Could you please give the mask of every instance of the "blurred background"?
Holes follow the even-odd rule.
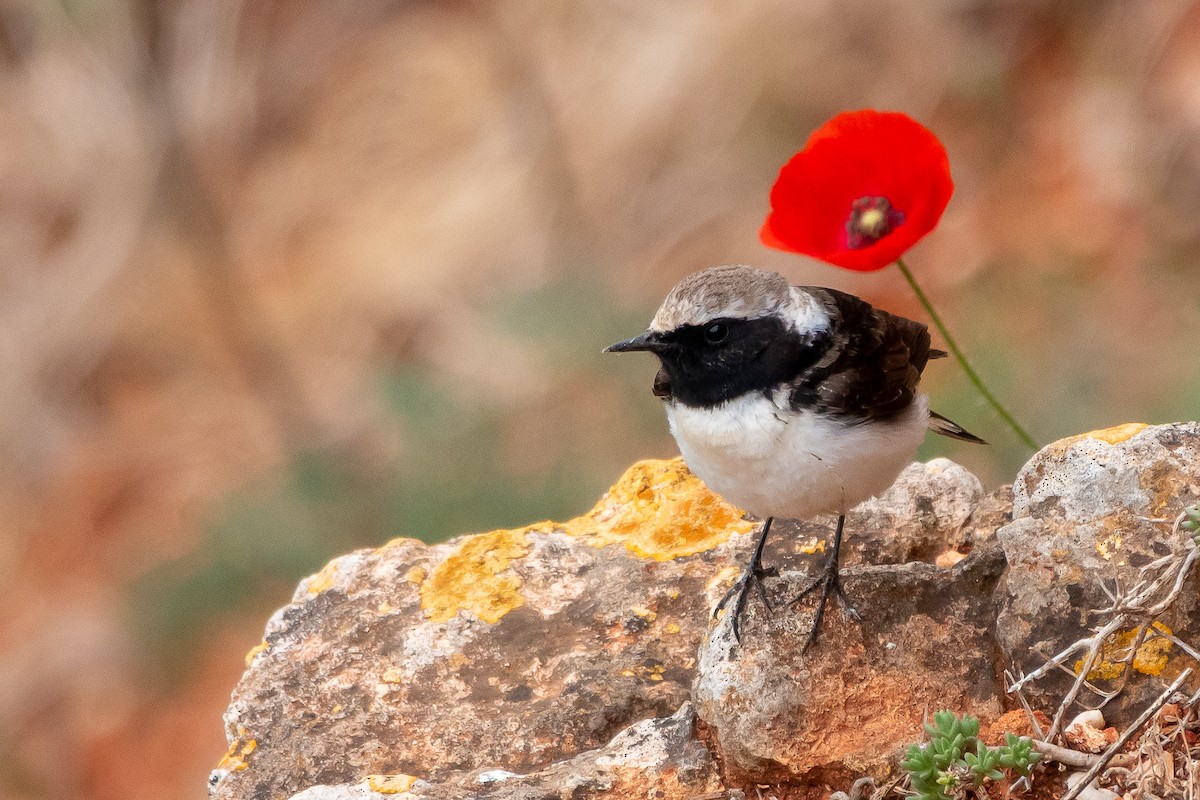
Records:
[[[602,346],[642,330],[664,293],[686,272],[735,261],[781,270],[793,281],[843,287],[893,311],[924,317],[896,270],[855,275],[761,247],[756,235],[777,170],[815,127],[839,110],[872,106],[910,112],[947,143],[958,190],[941,225],[908,259],[978,368],[1040,442],[1116,423],[1200,417],[1200,3],[1187,0],[934,0],[887,4],[862,0],[431,2],[2,0],[0,15],[0,568],[5,578],[0,639],[0,798],[197,798],[225,746],[220,714],[270,611],[286,602],[297,580],[337,554],[404,535],[428,540],[583,512],[633,459],[675,453],[651,386],[652,358],[600,356]],[[975,395],[953,362],[941,361],[926,378],[936,407],[995,443],[988,449],[931,440],[922,456],[948,455],[969,465],[991,488],[1009,481],[1028,455]]]

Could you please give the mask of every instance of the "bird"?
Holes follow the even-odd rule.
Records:
[[[716,617],[734,597],[731,626],[736,642],[741,643],[740,619],[753,586],[766,607],[770,608],[763,580],[773,573],[762,566],[763,551],[774,518],[805,519],[825,513],[838,515],[832,545],[820,574],[792,603],[817,592],[817,610],[803,652],[816,642],[829,596],[835,596],[851,618],[861,619],[842,589],[837,563],[848,510],[887,489],[914,457],[928,430],[965,442],[986,443],[951,420],[932,411],[918,384],[928,361],[948,354],[933,347],[925,324],[886,312],[851,294],[828,288],[792,285],[780,274],[743,265],[720,265],[686,276],[670,291],[645,332],[605,348],[612,353],[647,351],[660,362],[651,392],[663,401],[670,430],[689,469],[718,495],[764,521],[748,566],[714,610]]]

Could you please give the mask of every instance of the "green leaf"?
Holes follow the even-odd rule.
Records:
[[[973,738],[978,735],[980,728],[980,723],[978,719],[970,716],[964,716],[962,720],[961,729],[964,735],[969,738]]]

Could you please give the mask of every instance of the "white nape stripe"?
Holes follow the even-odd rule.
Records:
[[[791,328],[799,333],[806,333],[818,330],[829,330],[832,325],[832,321],[825,307],[810,294],[801,287],[791,287],[789,302],[786,308],[781,309],[782,316]]]

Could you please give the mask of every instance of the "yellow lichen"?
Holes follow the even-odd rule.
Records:
[[[648,460],[634,463],[588,514],[558,525],[546,523],[547,527],[579,537],[597,548],[619,543],[640,557],[664,561],[709,550],[726,541],[731,535],[746,533],[756,525],[743,519],[743,513],[713,493],[686,468],[681,457],[669,460]]]
[[[1117,632],[1103,643],[1100,656],[1087,675],[1089,680],[1112,680],[1120,677],[1124,669],[1124,661],[1132,644],[1136,630]],[[1167,665],[1172,644],[1165,636],[1173,634],[1171,629],[1159,622],[1154,622],[1152,627],[1164,636],[1147,636],[1135,654],[1132,667],[1141,673],[1155,676],[1159,675]],[[1084,668],[1084,659],[1075,662],[1074,670],[1077,674]]]
[[[391,539],[375,549],[377,553],[387,553],[394,550],[409,550],[414,554],[418,553],[426,547],[426,543],[418,539],[402,536]]]
[[[491,624],[524,603],[521,578],[510,569],[511,563],[529,552],[528,534],[558,532],[574,536],[597,548],[619,543],[638,556],[663,561],[706,551],[728,540],[731,535],[749,532],[756,524],[745,520],[741,511],[720,499],[687,469],[680,457],[668,461],[652,460],[635,463],[588,513],[562,523],[540,522],[518,529],[493,531],[465,538],[456,550],[429,573],[424,567],[412,567],[404,579],[420,586],[422,605],[429,619],[444,623],[465,609]],[[324,582],[319,575],[310,580],[309,592],[332,582],[332,575]],[[409,540],[393,540],[384,549]]]
[[[1111,445],[1121,444],[1144,430],[1149,426],[1145,423],[1125,423],[1107,428],[1095,430],[1066,438],[1054,444],[1062,450],[1083,439],[1092,439],[1102,441]]]
[[[672,635],[681,633],[681,627],[676,623],[672,622],[665,625],[665,632]]]
[[[1126,423],[1119,425],[1089,432],[1085,436],[1115,445],[1130,439],[1148,427],[1147,423]]]
[[[634,607],[630,609],[634,615],[649,622],[653,622],[657,617],[657,613],[649,609],[642,607]]]
[[[438,622],[446,622],[465,609],[485,622],[495,623],[510,611],[524,604],[521,578],[509,569],[511,563],[528,553],[527,529],[493,531],[468,537],[462,541],[457,550],[440,563],[420,586],[421,604],[429,619]]]
[[[380,681],[384,683],[395,684],[402,683],[404,680],[404,674],[398,669],[393,667],[385,670],[383,672],[380,676]]]
[[[741,575],[741,569],[737,566],[729,565],[718,571],[708,583],[707,587],[707,591],[711,593],[715,588],[724,584],[731,584]]]
[[[369,775],[364,779],[371,791],[382,794],[397,794],[409,791],[418,779],[416,776],[404,774],[395,774],[391,775]]]
[[[332,561],[327,564],[316,574],[307,578],[306,589],[311,595],[317,595],[333,586],[337,577],[338,569],[336,561]]]
[[[795,548],[796,552],[810,555],[818,553],[824,553],[827,546],[826,539],[814,536],[809,538],[806,542],[797,544]]]
[[[245,665],[248,669],[250,667],[255,657],[268,649],[268,643],[264,640],[257,645],[251,648],[245,655]]]
[[[1112,534],[1099,540],[1095,544],[1095,548],[1099,555],[1106,560],[1111,560],[1115,551],[1119,550],[1123,544],[1123,537],[1118,533],[1112,533]]]
[[[640,664],[632,669],[622,670],[621,675],[625,677],[634,678],[656,682],[660,682],[664,680],[665,666],[660,663]]]

